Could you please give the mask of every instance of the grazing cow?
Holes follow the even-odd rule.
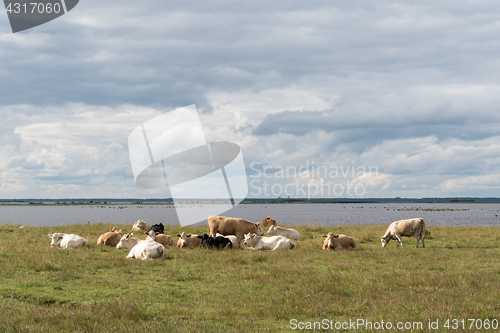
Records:
[[[339,250],[351,248],[355,249],[356,247],[354,239],[348,236],[344,235],[335,235],[331,232],[327,234],[329,235],[323,235],[323,238],[326,238],[323,245],[323,250],[335,250],[339,249]]]
[[[145,230],[147,229],[147,227],[146,223],[142,220],[137,220],[139,221],[134,222],[134,224],[132,228],[132,231],[136,231]]]
[[[416,246],[418,249],[418,244],[421,239],[422,243],[422,247],[425,247],[424,241],[425,231],[425,223],[423,218],[416,218],[410,219],[396,221],[390,224],[385,234],[381,238],[382,246],[386,247],[390,240],[394,239],[398,241],[398,245],[397,246],[401,245],[403,248],[402,236],[408,237],[415,236],[416,240]]]
[[[291,240],[287,238],[282,236],[278,236],[266,237],[258,236],[254,234],[249,233],[244,236],[244,244],[255,250],[269,250],[274,251],[280,248],[287,249],[292,249],[296,246]]]
[[[201,238],[200,247],[206,246],[209,248],[213,248],[213,247],[217,248],[217,250],[220,248],[224,249],[227,246],[232,249],[233,245],[231,240],[223,236],[212,237],[207,234],[202,235],[204,236],[197,236],[200,240]]]
[[[134,258],[143,260],[147,260],[159,258],[165,258],[165,249],[163,245],[155,241],[155,232],[150,230],[149,236],[151,240],[142,240],[137,243],[130,251],[126,258]]]
[[[116,246],[120,240],[123,235],[121,230],[119,230],[115,228],[113,228],[108,232],[104,234],[100,235],[99,239],[97,241],[97,245],[101,245]]]
[[[216,233],[218,232],[224,236],[229,235],[235,235],[239,243],[243,239],[245,234],[250,233],[254,233],[260,236],[265,236],[260,226],[260,223],[253,223],[243,219],[239,218],[234,218],[219,216],[210,216],[207,221],[208,223],[208,229],[210,237],[215,237]]]
[[[74,234],[58,233],[54,233],[52,234],[48,234],[48,236],[52,239],[51,243],[51,247],[55,247],[58,246],[64,249],[82,247],[87,245],[87,240],[79,236]]]
[[[238,242],[236,236],[232,235],[223,236],[222,234],[218,233],[216,233],[216,237],[221,236],[227,238],[232,241],[233,248],[240,248],[243,241],[243,240],[240,242]]]
[[[275,225],[272,225],[267,232],[267,234],[272,235],[278,235],[286,237],[290,239],[293,239],[298,240],[300,237],[300,233],[297,231],[293,229],[289,229],[280,227]]]
[[[162,223],[158,224],[155,224],[150,227],[147,231],[148,232],[152,230],[156,233],[157,232],[161,234],[164,234],[164,227]]]
[[[269,217],[264,218],[262,222],[262,226],[264,227],[268,227],[273,225],[275,226],[277,225],[275,220],[271,219],[271,217],[267,216]]]
[[[169,248],[173,246],[173,241],[170,235],[155,233],[155,241],[161,244],[166,248]],[[148,231],[144,233],[149,236],[146,237],[146,240],[151,240],[151,236],[150,238]]]
[[[427,228],[425,231],[425,235],[423,236],[430,236],[431,234],[431,233]]]
[[[180,233],[182,234],[177,234],[177,237],[179,237],[177,244],[178,249],[179,248],[188,248],[193,249],[200,246],[201,240],[202,239],[199,239],[197,234],[187,234],[184,232]]]

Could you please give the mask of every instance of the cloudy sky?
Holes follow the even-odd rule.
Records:
[[[165,197],[169,192],[143,189],[135,184],[128,152],[128,135],[145,121],[177,108],[196,103],[208,141],[230,141],[240,145],[247,170],[250,196],[303,196],[304,185],[325,197],[389,197],[500,196],[500,8],[496,1],[481,0],[469,1],[260,1],[112,1],[82,0],[71,12],[49,23],[13,35],[6,13],[0,16],[0,198],[140,198]]]

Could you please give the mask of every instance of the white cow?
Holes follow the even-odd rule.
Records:
[[[58,233],[54,233],[52,234],[48,234],[48,236],[52,239],[51,246],[52,247],[58,246],[64,249],[82,247],[87,245],[87,240],[79,236],[74,234]]]
[[[225,236],[219,233],[216,233],[216,237],[220,236],[223,237],[230,239],[232,243],[233,247],[233,248],[237,248],[241,247],[241,244],[237,242],[237,237],[233,235],[227,235]],[[243,243],[243,240],[240,242]]]
[[[166,253],[164,246],[154,240],[155,238],[155,232],[151,229],[149,236],[151,240],[141,240],[132,248],[126,258],[135,258],[143,260],[147,260],[159,258],[164,258]]]
[[[300,236],[299,232],[293,229],[289,229],[280,227],[279,226],[271,225],[268,231],[266,232],[270,235],[277,235],[286,237],[290,239],[292,239],[299,240]]]
[[[296,246],[291,240],[285,237],[281,236],[276,236],[268,237],[258,236],[254,234],[249,233],[245,235],[244,244],[255,250],[269,250],[274,251],[280,248],[287,249],[292,249]]]
[[[408,237],[415,236],[416,238],[416,247],[418,247],[419,240],[423,241],[422,242],[422,247],[425,247],[424,241],[425,231],[425,223],[423,218],[416,218],[410,219],[396,221],[390,224],[385,234],[381,238],[382,246],[386,247],[390,240],[393,239],[399,241],[397,246],[401,245],[403,248],[402,236]]]
[[[130,250],[141,241],[140,239],[133,237],[133,233],[129,234],[127,234],[123,235],[119,242],[116,246],[117,249],[122,249],[124,248]]]

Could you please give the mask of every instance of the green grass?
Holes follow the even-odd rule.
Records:
[[[397,248],[394,240],[385,248],[381,248],[380,237],[388,226],[295,227],[302,236],[295,249],[266,252],[239,249],[229,251],[168,249],[166,260],[143,261],[126,259],[128,251],[95,245],[99,235],[114,226],[128,230],[131,226],[99,224],[56,227],[38,227],[0,226],[0,332],[49,332],[65,330],[91,332],[134,332],[139,331],[162,332],[275,332],[290,331],[290,320],[295,319],[299,322],[312,322],[326,319],[341,322],[362,318],[374,322],[424,322],[439,320],[440,328],[434,332],[444,332],[443,324],[448,318],[500,319],[500,267],[497,262],[500,255],[500,227],[431,227],[432,235],[426,239],[426,248],[414,249],[414,238],[404,238],[405,248]],[[76,233],[89,240],[89,247],[73,250],[51,249],[48,234],[54,232]],[[351,251],[322,251],[323,235],[329,232],[349,234],[356,240],[358,249]],[[170,227],[165,231],[172,236],[180,232],[205,233],[206,227]]]

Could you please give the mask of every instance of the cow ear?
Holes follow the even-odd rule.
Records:
[[[200,239],[203,239],[203,237],[198,235],[197,237]]]
[[[338,235],[333,235],[334,238],[338,238],[340,236]]]
[[[191,234],[189,234],[185,236],[190,237],[191,237]]]
[[[181,235],[179,234],[175,235],[178,237],[181,237]]]
[[[326,235],[321,236],[324,238],[325,238],[329,237]]]
[[[260,222],[257,222],[256,225],[259,226],[260,224]]]
[[[160,233],[159,232],[155,232],[155,235],[159,235]]]
[[[149,235],[149,232],[144,232],[144,234]]]
[[[48,235],[51,239],[53,236],[53,234],[48,234]]]

